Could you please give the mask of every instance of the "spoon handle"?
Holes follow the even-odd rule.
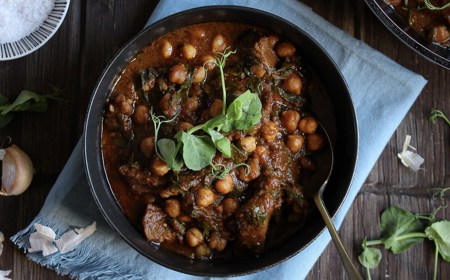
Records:
[[[361,280],[363,279],[352,262],[342,243],[338,234],[333,224],[328,212],[325,207],[320,192],[317,192],[314,196],[314,200],[317,207],[329,231],[336,248],[341,259],[347,275],[350,280]]]

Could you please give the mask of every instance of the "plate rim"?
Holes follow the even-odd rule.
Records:
[[[418,54],[430,61],[446,69],[450,69],[450,48],[448,51],[447,57],[432,50],[435,49],[440,52],[445,52],[445,48],[437,45],[431,42],[426,42],[428,41],[420,42],[421,35],[412,29],[400,15],[393,17],[389,14],[390,11],[397,13],[391,6],[382,0],[363,0],[377,18],[382,22],[385,27],[403,43]]]
[[[20,58],[32,53],[40,48],[48,42],[59,29],[63,22],[68,12],[70,6],[71,0],[55,0],[54,6],[42,24],[34,31],[22,38],[13,42],[4,43],[0,43],[0,61],[6,61]],[[54,17],[59,17],[55,21]],[[36,45],[32,43],[38,41]],[[17,45],[21,44],[20,49]],[[21,43],[21,41],[26,42],[27,43]],[[30,50],[26,48],[30,46]],[[23,53],[19,51],[24,50]],[[44,24],[46,28],[43,28]],[[50,31],[47,29],[51,28]]]

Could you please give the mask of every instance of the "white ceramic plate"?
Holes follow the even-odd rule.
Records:
[[[70,0],[55,0],[55,5],[47,18],[38,29],[27,36],[17,41],[9,43],[0,43],[0,61],[10,60],[22,57],[35,51],[45,44],[56,32],[62,23],[66,15],[69,8]]]

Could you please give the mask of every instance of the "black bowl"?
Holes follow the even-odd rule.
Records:
[[[450,50],[433,43],[429,39],[415,31],[411,28],[406,20],[391,6],[383,0],[365,0],[366,3],[372,11],[385,26],[390,31],[401,41],[413,50],[427,59],[447,69],[450,69]]]
[[[151,25],[133,38],[113,59],[102,74],[92,96],[86,118],[84,134],[85,144],[84,148],[85,166],[93,195],[102,213],[111,226],[135,249],[150,260],[177,271],[189,274],[208,276],[232,276],[252,273],[275,265],[295,255],[307,246],[324,230],[325,226],[317,210],[313,210],[302,228],[284,235],[281,243],[278,239],[269,239],[266,252],[256,258],[242,258],[234,256],[210,261],[191,260],[163,249],[146,241],[143,235],[131,225],[122,212],[111,190],[104,168],[101,149],[101,139],[102,123],[105,101],[121,72],[129,61],[145,46],[160,36],[175,29],[191,24],[214,21],[226,21],[241,22],[261,27],[276,33],[294,43],[308,64],[323,82],[324,90],[317,93],[312,101],[313,110],[332,134],[335,152],[335,168],[325,194],[325,202],[331,215],[334,215],[341,205],[346,195],[353,176],[357,153],[357,133],[355,113],[347,86],[340,72],[332,60],[320,46],[306,33],[294,25],[280,18],[268,13],[248,8],[227,6],[216,6],[189,10],[168,17]]]

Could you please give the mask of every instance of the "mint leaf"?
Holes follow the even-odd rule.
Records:
[[[216,149],[214,144],[209,136],[196,136],[182,131],[181,136],[179,133],[177,139],[183,143],[183,159],[187,168],[196,171],[200,170],[205,167],[211,164],[213,156],[215,155]]]
[[[179,150],[176,145],[174,140],[169,139],[160,139],[157,143],[158,149],[163,159],[169,166],[172,170],[176,171],[180,171],[183,166],[183,162],[181,160],[177,159],[177,155]]]
[[[229,139],[220,133],[212,129],[208,129],[207,133],[210,135],[213,142],[217,149],[223,154],[228,157],[231,157],[231,142],[228,140]]]
[[[450,262],[450,221],[445,220],[443,221],[435,222],[430,226],[425,229],[425,233],[430,239],[434,240],[438,247],[437,249],[442,257],[445,261]]]
[[[382,214],[381,217],[380,227],[382,232],[381,234],[382,238],[381,239],[384,244],[386,249],[391,249],[396,254],[400,253],[413,245],[422,241],[423,237],[417,237],[412,233],[422,232],[423,235],[423,225],[412,213],[396,206],[388,207]]]

